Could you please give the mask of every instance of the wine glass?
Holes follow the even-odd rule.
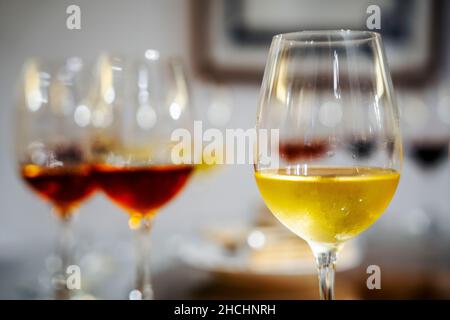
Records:
[[[278,35],[273,38],[262,84],[257,119],[257,137],[255,175],[259,190],[268,208],[286,227],[308,242],[315,257],[319,273],[320,295],[321,299],[334,299],[334,273],[337,254],[344,243],[364,231],[378,219],[390,202],[399,182],[402,160],[402,150],[398,115],[380,34],[372,32],[343,30],[330,31],[305,31]],[[361,151],[350,144],[357,140],[370,141],[375,146],[361,157]]]
[[[450,139],[449,120],[447,103],[442,103],[439,98],[444,93],[436,92],[435,86],[432,88],[425,88],[419,91],[410,92],[406,92],[402,95],[400,100],[403,113],[402,122],[406,140],[405,147],[408,151],[407,154],[422,171],[428,172],[444,164],[446,159],[448,142]]]
[[[62,228],[57,260],[55,264],[60,266],[53,276],[52,283],[54,290],[54,297],[58,299],[64,299],[72,297],[72,291],[66,287],[66,268],[73,263],[72,251],[73,247],[70,224],[72,216],[82,201],[94,193],[95,187],[91,174],[86,113],[88,109],[83,103],[83,88],[82,84],[84,80],[83,63],[81,59],[73,57],[63,60],[29,59],[24,65],[23,72],[20,83],[16,108],[16,118],[15,153],[20,175],[29,187],[43,199],[51,203],[54,212],[58,216]]]
[[[414,165],[417,170],[411,172],[416,179],[415,201],[420,201],[408,212],[409,218],[407,227],[416,235],[427,237],[432,241],[436,240],[436,236],[440,234],[441,229],[444,225],[440,220],[446,210],[443,210],[445,196],[438,191],[446,189],[447,178],[445,173],[447,169],[445,165],[448,154],[448,143],[450,139],[450,122],[448,102],[445,100],[447,88],[438,90],[439,84],[433,83],[424,88],[406,91],[400,96],[399,103],[402,114],[402,127],[404,134],[404,146],[408,157]]]
[[[196,120],[201,122],[203,130],[218,130],[225,136],[226,127],[229,122],[232,115],[232,96],[230,91],[225,85],[217,83],[199,83],[196,96],[195,105],[195,116]],[[222,165],[225,161],[225,146],[221,145],[209,152],[208,148],[203,148],[201,158],[199,162],[195,167],[196,171],[203,175],[211,177],[215,171],[216,174],[223,167]]]
[[[172,158],[172,149],[174,145],[171,139],[172,132],[179,128],[189,129],[192,124],[190,118],[188,89],[181,64],[177,60],[162,57],[158,51],[149,50],[140,58],[123,57],[105,54],[98,59],[95,81],[89,98],[92,116],[92,146],[94,161],[94,176],[99,186],[112,201],[130,214],[129,227],[137,231],[137,275],[135,287],[130,294],[130,299],[153,299],[153,291],[150,279],[150,231],[152,222],[157,212],[177,195],[185,185],[193,169],[192,164],[175,164]]]

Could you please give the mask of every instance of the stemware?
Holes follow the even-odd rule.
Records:
[[[218,130],[225,136],[226,127],[229,122],[232,115],[232,98],[231,93],[225,85],[216,83],[199,83],[196,96],[194,109],[196,121],[200,122],[203,130]],[[225,150],[226,146],[222,143],[218,147],[211,151],[204,146],[201,151],[200,161],[196,165],[196,171],[203,175],[211,177],[219,171],[225,161]],[[197,142],[202,144],[202,141]]]
[[[417,179],[411,184],[416,187],[411,191],[416,193],[413,200],[408,203],[413,206],[408,211],[408,223],[405,227],[415,235],[424,236],[434,240],[438,234],[445,235],[445,224],[440,221],[442,217],[446,216],[445,202],[446,196],[438,191],[445,189],[447,181],[446,174],[447,168],[448,144],[450,140],[450,120],[446,89],[439,89],[439,84],[433,83],[421,89],[405,91],[400,95],[399,104],[402,115],[402,128],[404,135],[404,146],[407,157],[414,166],[405,166],[405,171]]]
[[[83,103],[84,83],[83,61],[79,58],[73,57],[62,60],[29,59],[24,65],[18,93],[16,113],[16,126],[15,153],[20,175],[31,189],[38,195],[52,204],[53,210],[59,218],[62,228],[56,265],[59,266],[52,278],[54,297],[60,299],[71,298],[72,292],[66,287],[66,268],[73,263],[72,251],[73,245],[70,224],[72,216],[80,204],[94,192],[95,186],[91,173],[86,113],[90,111]]]
[[[130,299],[150,299],[154,297],[150,277],[150,231],[153,219],[160,208],[173,199],[185,185],[193,169],[192,164],[177,164],[173,162],[172,151],[174,144],[171,137],[174,130],[181,128],[188,130],[191,125],[187,82],[180,62],[175,59],[163,57],[158,51],[148,50],[140,58],[122,57],[109,54],[102,55],[98,60],[95,79],[89,98],[92,116],[91,127],[91,143],[94,162],[94,177],[99,186],[112,201],[130,214],[129,227],[137,232],[137,274],[135,287],[130,294]]]
[[[334,299],[334,273],[337,254],[345,242],[357,236],[375,222],[387,207],[393,196],[399,182],[402,160],[402,151],[398,112],[393,93],[393,89],[380,34],[372,32],[341,30],[331,31],[305,31],[274,36],[270,49],[261,89],[257,119],[257,139],[255,169],[256,182],[263,199],[271,211],[286,227],[308,242],[315,257],[319,273],[320,295],[322,299]],[[370,141],[371,152],[361,152],[360,148],[355,148],[355,141]],[[270,137],[280,137],[276,142]],[[272,135],[272,130],[276,130],[277,135]]]

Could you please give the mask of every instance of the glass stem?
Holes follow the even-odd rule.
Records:
[[[67,269],[73,262],[73,247],[72,220],[72,214],[69,212],[61,212],[59,220],[60,227],[59,236],[59,241],[57,249],[57,256],[60,262],[60,268],[53,277],[52,282],[53,282],[54,296],[55,299],[60,300],[70,299],[72,296],[71,290],[67,287],[66,278],[66,273]]]
[[[319,284],[320,298],[322,300],[334,300],[334,289],[335,267],[336,260],[337,248],[310,244],[314,254],[318,271]]]
[[[137,262],[136,279],[135,290],[138,290],[141,294],[141,298],[145,300],[151,300],[154,298],[150,272],[150,261],[151,239],[151,233],[150,233],[152,221],[150,216],[149,218],[142,218],[141,223],[137,231],[136,244],[136,256]]]

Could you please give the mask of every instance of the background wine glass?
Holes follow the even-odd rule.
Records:
[[[104,54],[98,61],[95,81],[89,98],[92,116],[92,147],[95,161],[94,176],[100,187],[111,200],[130,214],[129,227],[137,230],[137,275],[135,289],[130,294],[130,299],[153,299],[153,292],[150,279],[150,265],[149,254],[151,222],[159,209],[170,201],[185,185],[193,169],[192,165],[173,165],[171,154],[174,144],[171,140],[171,133],[178,128],[189,129],[192,124],[188,105],[189,98],[187,85],[181,64],[177,60],[161,57],[158,51],[149,50],[140,58],[128,58]]]
[[[206,130],[210,129],[219,130],[225,135],[225,130],[231,119],[233,111],[233,104],[231,92],[225,85],[216,83],[206,83],[200,82],[195,88],[194,104],[193,107],[196,120],[201,121],[202,129]],[[195,165],[196,171],[208,177],[210,177],[219,171],[218,169],[223,167],[222,165],[225,161],[225,144],[219,150],[215,150],[211,153],[207,152],[203,153],[201,159],[201,163]],[[202,146],[205,147],[206,143]],[[202,143],[201,141],[197,143]]]
[[[70,298],[73,291],[66,288],[66,267],[73,263],[72,256],[72,236],[70,230],[71,216],[80,203],[94,192],[95,186],[91,176],[87,123],[83,114],[88,108],[82,104],[83,89],[82,84],[84,79],[83,66],[82,60],[76,57],[61,61],[47,61],[35,59],[30,59],[25,63],[19,89],[16,112],[16,159],[21,177],[32,190],[43,199],[51,203],[62,227],[62,232],[59,246],[57,263],[59,267],[52,279],[55,292],[55,298]]]
[[[263,199],[271,211],[285,226],[308,242],[315,256],[319,273],[321,299],[333,299],[334,270],[337,253],[345,242],[353,238],[373,224],[387,207],[396,189],[400,175],[402,153],[398,114],[392,95],[392,86],[385,59],[380,35],[375,32],[341,31],[306,31],[275,36],[272,42],[262,84],[257,119],[258,134],[255,170],[256,181]],[[262,140],[261,130],[279,130],[279,148],[271,149],[271,139]],[[370,152],[362,152],[353,146],[355,141],[370,141],[374,146]],[[263,155],[263,150],[273,150],[268,157]]]
[[[420,90],[402,92],[399,102],[402,113],[402,124],[403,128],[406,154],[413,164],[411,175],[417,177],[417,181],[413,184],[419,187],[414,191],[418,192],[411,203],[414,207],[408,214],[409,230],[418,235],[429,235],[432,239],[436,239],[436,232],[441,231],[443,225],[440,221],[446,212],[446,204],[442,203],[440,192],[427,192],[435,189],[442,182],[442,178],[447,179],[445,173],[448,154],[448,144],[450,140],[450,114],[446,90],[442,88],[437,94],[432,90],[437,84],[433,84]]]

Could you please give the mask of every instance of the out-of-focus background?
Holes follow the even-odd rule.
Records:
[[[450,5],[447,1],[399,0],[392,1],[226,0],[197,1],[177,0],[77,0],[5,1],[0,2],[0,214],[0,298],[40,298],[46,282],[45,273],[52,261],[48,257],[55,246],[56,220],[50,213],[48,205],[36,197],[19,178],[14,156],[13,133],[14,98],[22,64],[30,56],[54,58],[77,55],[91,62],[103,51],[135,55],[149,49],[159,49],[163,54],[181,57],[188,71],[194,106],[200,119],[228,128],[250,128],[254,126],[260,81],[271,36],[277,33],[313,29],[366,29],[367,7],[376,3],[381,10],[381,26],[401,112],[404,131],[405,163],[400,185],[395,197],[384,216],[369,230],[343,252],[337,274],[337,298],[347,299],[392,298],[450,298],[450,213],[448,144],[450,140],[450,29]],[[312,256],[302,242],[282,232],[265,207],[254,182],[252,166],[247,165],[223,166],[195,176],[178,198],[162,210],[154,225],[152,256],[156,298],[316,298],[318,294]],[[127,298],[133,276],[133,239],[127,223],[128,216],[99,193],[82,206],[75,222],[79,259],[83,274],[83,288],[97,298]],[[368,290],[366,284],[368,265],[380,266],[382,274],[381,290]],[[81,30],[68,30],[66,9],[71,3],[81,7]]]

